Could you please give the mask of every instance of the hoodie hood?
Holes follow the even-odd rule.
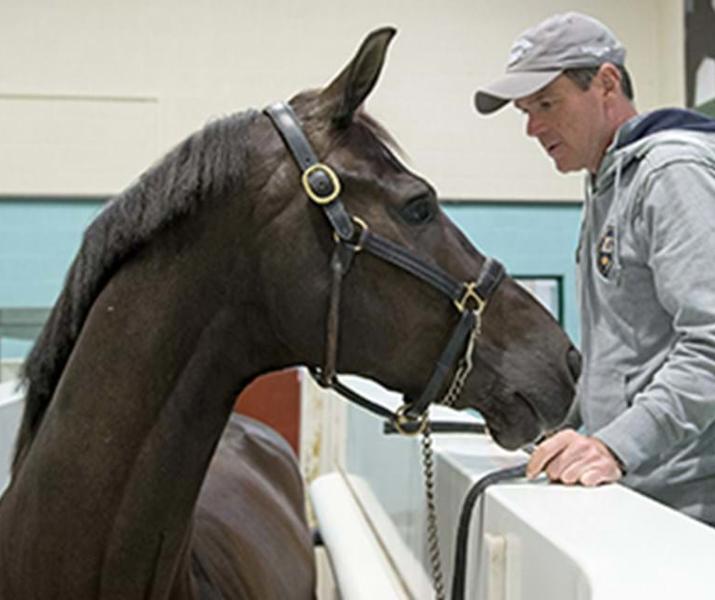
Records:
[[[656,146],[664,147],[671,144],[684,144],[684,138],[688,138],[687,145],[692,149],[695,136],[709,138],[710,142],[702,146],[703,150],[710,153],[715,146],[715,120],[696,112],[682,109],[662,109],[633,117],[620,127],[606,152],[595,176],[589,176],[586,197],[586,213],[596,210],[610,212],[612,227],[609,231],[609,236],[613,241],[613,269],[616,279],[620,278],[621,264],[620,239],[623,216],[628,207],[621,181],[630,167],[636,165]],[[598,196],[600,207],[592,206],[592,196]],[[587,214],[585,220],[591,220],[591,216]]]
[[[654,111],[636,116],[625,123],[619,128],[603,159],[596,176],[590,180],[599,187],[606,185],[614,178],[618,178],[620,171],[627,168],[632,159],[642,157],[656,143],[658,138],[655,134],[667,131],[697,132],[715,135],[715,120],[702,114],[690,110],[669,108]]]
[[[660,109],[631,119],[623,126],[616,137],[614,149],[617,150],[657,132],[674,129],[715,133],[715,120],[697,112],[681,109]]]

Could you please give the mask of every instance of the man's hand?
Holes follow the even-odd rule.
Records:
[[[579,483],[585,486],[592,486],[617,481],[623,474],[617,459],[605,444],[596,438],[582,435],[571,429],[566,429],[554,435],[539,445],[532,454],[527,469],[527,477],[533,480],[540,472],[545,471],[551,481],[564,483],[570,485]]]

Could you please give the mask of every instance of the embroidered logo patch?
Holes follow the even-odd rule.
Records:
[[[598,242],[596,259],[598,271],[605,277],[608,277],[613,265],[615,242],[613,226],[607,226],[605,231]]]
[[[520,37],[513,45],[510,50],[510,52],[507,67],[511,67],[518,63],[534,45],[533,43],[526,39]]]

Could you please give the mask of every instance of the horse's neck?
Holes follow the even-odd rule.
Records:
[[[239,389],[264,367],[261,353],[240,343],[246,334],[241,323],[255,321],[240,314],[242,308],[229,305],[213,271],[221,268],[220,247],[185,248],[187,231],[168,234],[165,243],[149,246],[119,271],[95,302],[37,436],[3,507],[5,520],[0,522],[0,531],[34,540],[40,550],[29,562],[61,564],[62,578],[53,574],[53,581],[80,594],[100,587],[100,598],[147,597],[147,590],[169,586],[185,548],[192,510],[210,459]],[[8,523],[7,514],[15,509],[23,515],[22,532]],[[224,273],[226,277],[240,277],[242,273]]]

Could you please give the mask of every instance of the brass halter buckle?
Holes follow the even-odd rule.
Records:
[[[467,310],[473,310],[477,316],[482,314],[486,305],[486,301],[476,292],[476,282],[468,282],[464,284],[464,293],[460,299],[454,300],[454,304],[461,313]],[[475,308],[468,309],[467,304],[471,299],[475,303]]]
[[[325,164],[321,163],[315,163],[307,168],[303,173],[301,179],[305,192],[312,201],[319,205],[327,205],[334,201],[339,195],[341,191],[341,187],[340,182],[334,170]],[[332,183],[333,189],[331,193],[325,196],[322,196],[316,193],[309,180],[310,175],[318,171],[322,171]]]
[[[428,422],[428,415],[426,411],[416,418],[409,417],[405,412],[410,408],[410,404],[404,404],[395,411],[393,422],[395,428],[400,434],[408,436],[415,436],[424,432]],[[406,425],[416,425],[418,426],[414,429],[406,429]]]

